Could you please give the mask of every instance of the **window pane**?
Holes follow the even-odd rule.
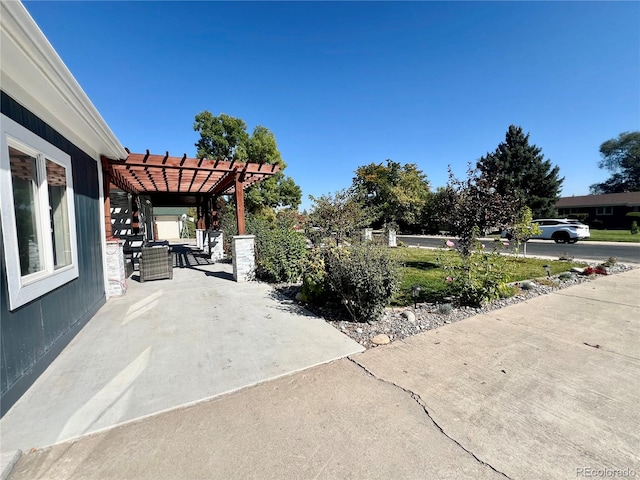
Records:
[[[48,189],[52,239],[54,260],[54,268],[57,269],[71,264],[71,248],[70,241],[66,181],[66,173],[64,167],[54,162],[46,159],[46,169]]]
[[[16,225],[21,274],[23,276],[43,270],[44,266],[41,233],[38,229],[39,219],[37,163],[37,159],[14,148],[9,147],[13,194],[15,210]]]

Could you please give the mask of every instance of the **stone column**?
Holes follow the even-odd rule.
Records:
[[[123,249],[123,243],[119,240],[107,240],[106,245],[107,271],[108,284],[107,287],[107,296],[117,296],[125,294],[127,290],[125,263]]]
[[[233,273],[234,280],[237,282],[243,282],[253,280],[255,276],[255,237],[252,235],[239,235],[232,238]]]
[[[196,246],[198,249],[202,249],[204,243],[203,239],[204,235],[204,230],[202,229],[196,229]]]
[[[215,261],[223,259],[225,257],[224,253],[223,242],[223,231],[209,231],[209,244],[210,258]]]
[[[362,232],[362,237],[363,241],[372,241],[373,237],[373,229],[371,228],[365,228]]]
[[[396,232],[395,230],[388,230],[388,246],[391,247],[397,247]]]

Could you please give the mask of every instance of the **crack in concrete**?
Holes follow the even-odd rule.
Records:
[[[471,451],[466,448],[458,441],[446,433],[440,425],[434,419],[429,412],[426,404],[418,394],[395,383],[384,379],[376,375],[371,371],[348,355],[347,359],[359,367],[370,376],[375,379],[393,386],[401,390],[410,395],[413,400],[421,407],[429,419],[433,424],[443,435],[454,443],[473,458],[479,463],[489,468],[493,471],[507,479],[512,480],[508,475],[498,470],[490,464],[482,460]]]

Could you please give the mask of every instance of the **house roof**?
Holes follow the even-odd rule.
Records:
[[[187,214],[188,208],[184,207],[154,207],[153,212],[154,216],[180,216],[183,214]]]
[[[629,192],[608,194],[580,196],[564,197],[560,198],[556,205],[557,208],[580,207],[618,206],[640,206],[640,191],[636,192]]]
[[[22,4],[17,1],[0,1],[0,83],[4,92],[67,138],[97,161],[103,155],[113,158],[125,158],[127,153],[66,66]]]

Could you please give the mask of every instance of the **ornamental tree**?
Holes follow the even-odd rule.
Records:
[[[479,170],[473,168],[469,165],[466,180],[457,180],[449,166],[449,179],[447,185],[438,192],[437,198],[439,203],[436,207],[436,216],[441,223],[446,225],[449,233],[460,238],[456,248],[464,257],[468,257],[473,250],[477,236],[482,233],[512,223],[518,208],[518,199],[513,194],[499,192],[496,187],[496,179],[482,175]]]

